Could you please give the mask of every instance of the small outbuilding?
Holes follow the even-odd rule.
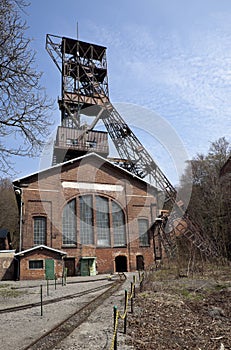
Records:
[[[20,252],[14,255],[19,261],[19,274],[18,278],[21,280],[49,279],[54,279],[56,275],[57,278],[62,277],[64,268],[64,262],[63,258],[67,255],[66,252],[59,250],[43,245],[38,245],[26,250]]]

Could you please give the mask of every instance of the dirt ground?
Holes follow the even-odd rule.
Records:
[[[15,312],[1,314],[0,335],[0,349],[5,350],[21,350],[50,329],[61,322],[83,306],[84,303],[88,302],[101,293],[103,291],[99,291],[94,293],[88,294],[87,293],[76,299],[68,299],[58,303],[44,305],[43,310],[43,315],[41,316],[40,306]],[[99,287],[103,284],[109,285],[111,282],[107,280],[107,276],[98,275],[91,278],[91,282],[87,282],[87,278],[83,277],[69,278],[66,286],[62,286],[59,282],[56,291],[53,283],[49,288],[49,296],[47,296],[46,281],[0,281],[0,309],[36,302],[40,302],[40,285],[43,285],[43,301],[80,292],[86,291],[92,288]],[[91,329],[90,334],[91,337]]]
[[[176,274],[172,271],[166,270],[158,271],[152,274],[147,278],[142,292],[138,294],[135,301],[134,314],[129,317],[128,331],[126,343],[136,349],[142,350],[143,349],[168,350],[179,349],[218,350],[231,349],[231,267],[225,267],[215,270],[211,269],[206,272],[195,275],[191,278],[176,278]]]
[[[118,335],[118,350],[148,350],[152,349],[159,350],[173,350],[177,349],[186,350],[224,350],[231,349],[231,267],[212,269],[205,272],[196,274],[189,278],[177,278],[174,270],[164,269],[150,273],[144,280],[143,290],[139,292],[138,276],[133,312],[128,312],[127,334],[123,335],[123,322],[119,322]],[[45,307],[43,318],[39,313],[39,308],[1,315],[1,324],[0,328],[1,344],[5,350],[11,349],[20,350],[36,337],[67,316],[82,304],[85,299],[73,301],[69,300]],[[60,344],[54,350],[74,350],[78,349],[107,350],[111,348],[113,332],[113,306],[117,306],[119,310],[123,312],[124,302],[124,289],[130,290],[130,285],[135,274],[127,274],[127,279],[122,288],[105,301],[102,306],[95,310],[85,322]],[[6,283],[1,283],[1,308],[33,301],[38,299],[38,292],[36,288],[15,289],[15,283],[10,284],[6,289]],[[56,291],[51,286],[49,298],[68,294],[99,285],[104,281],[97,280],[92,283],[69,284],[65,287],[59,286]],[[8,294],[3,294],[4,289]]]

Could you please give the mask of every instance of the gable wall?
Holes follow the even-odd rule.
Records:
[[[64,250],[68,253],[68,257],[74,257],[77,263],[81,256],[97,256],[97,268],[99,272],[111,272],[115,271],[115,258],[119,255],[125,255],[129,261],[127,269],[136,270],[136,255],[146,255],[145,262],[146,266],[152,264],[154,260],[152,242],[150,248],[140,248],[138,237],[138,225],[137,218],[143,218],[148,219],[150,224],[152,220],[156,217],[156,200],[148,191],[146,184],[118,169],[107,164],[99,163],[98,159],[89,160],[83,159],[80,164],[70,163],[58,171],[53,169],[50,174],[41,174],[40,178],[34,177],[32,181],[28,182],[28,187],[23,189],[23,233],[22,246],[24,250],[33,247],[33,216],[43,216],[47,217],[47,240],[46,245],[59,250]],[[77,248],[68,248],[62,245],[62,213],[65,203],[78,195],[95,194],[105,196],[114,200],[119,203],[124,210],[125,216],[127,223],[127,241],[130,242],[129,246],[121,248],[110,248],[82,247],[79,243]],[[89,184],[89,189],[65,188],[62,185],[63,181],[73,183],[85,183]],[[115,188],[104,190],[102,184],[120,186]],[[95,190],[91,184],[100,184],[100,190]]]

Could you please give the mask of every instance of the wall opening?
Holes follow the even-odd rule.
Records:
[[[81,276],[92,276],[96,275],[96,258],[94,257],[82,257],[80,261],[80,272]]]
[[[116,272],[127,272],[127,257],[125,256],[118,256],[115,258],[115,262]]]
[[[75,276],[75,258],[65,258],[64,260],[65,268],[67,268],[67,276]]]
[[[136,269],[139,270],[144,270],[144,259],[143,255],[137,255],[136,258]]]

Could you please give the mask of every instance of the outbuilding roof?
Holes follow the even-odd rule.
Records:
[[[50,251],[55,252],[61,255],[67,255],[67,253],[63,251],[59,250],[43,245],[39,245],[35,246],[26,250],[24,250],[15,254],[15,256],[22,256],[28,253],[32,252],[36,250],[41,250],[45,249]]]

